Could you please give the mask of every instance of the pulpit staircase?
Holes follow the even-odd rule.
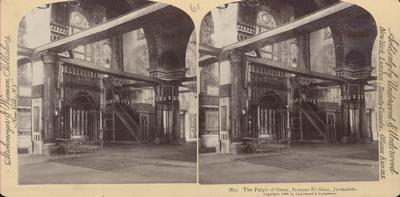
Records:
[[[128,130],[132,136],[136,139],[137,142],[141,142],[142,137],[140,133],[140,128],[139,124],[135,121],[131,114],[132,113],[129,113],[125,106],[122,104],[119,103],[115,104],[114,112]]]
[[[309,123],[313,126],[318,133],[323,139],[323,141],[328,141],[328,133],[327,135],[328,128],[326,124],[321,118],[316,111],[318,111],[318,107],[314,104],[312,103],[306,102],[310,97],[310,93],[308,87],[302,85],[297,82],[297,80],[293,80],[294,82],[294,87],[292,88],[297,88],[301,89],[305,96],[306,97],[302,99],[300,95],[300,104],[298,104],[298,109],[297,107],[298,112],[293,114],[292,118],[295,119],[299,119],[299,121],[293,121],[299,124],[302,118],[298,118],[302,115],[304,115]],[[300,125],[296,125],[298,126],[296,127],[300,127]]]
[[[315,111],[311,105],[312,104],[306,103],[308,102],[303,102],[302,105],[303,109],[301,111],[307,119],[310,122],[323,138],[324,140],[328,140],[327,133],[327,126],[320,117]]]

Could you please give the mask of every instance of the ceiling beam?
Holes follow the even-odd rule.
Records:
[[[44,45],[33,49],[33,55],[36,55],[42,51],[51,50],[55,52],[63,52],[77,47],[78,46],[87,44],[91,43],[108,38],[115,34],[120,33],[124,33],[140,28],[147,22],[154,22],[154,18],[161,17],[159,18],[164,18],[167,16],[171,16],[173,8],[165,4],[159,3],[151,3],[131,12],[88,29],[82,31],[64,38]]]
[[[201,44],[199,44],[199,53],[203,55],[218,56],[220,54],[221,50],[221,49],[214,47]]]
[[[369,77],[358,79],[354,79],[353,81],[357,83],[364,82],[372,81],[376,81],[377,80],[377,76],[367,76]]]
[[[327,81],[329,82],[324,81],[326,82],[320,82],[312,83],[308,86],[313,87],[327,87],[340,85],[341,84],[337,82]]]
[[[30,58],[23,57],[25,58],[21,58],[17,60],[17,64],[18,66],[26,64],[32,61],[31,60]]]
[[[125,87],[141,88],[154,87],[154,83],[139,82],[139,83],[128,84],[122,85]]]
[[[237,50],[246,52],[261,48],[269,44],[277,43],[286,40],[290,39],[302,34],[310,33],[317,30],[327,27],[333,24],[339,23],[349,19],[360,15],[364,13],[360,7],[351,4],[346,2],[340,2],[333,5],[327,7],[305,16],[283,25],[262,33],[253,36],[249,38],[229,45],[221,48],[219,58],[228,52],[233,50]]]
[[[190,77],[186,77],[179,79],[175,80],[177,81],[182,82],[192,82],[192,81],[196,82],[197,78],[196,76],[192,76]]]
[[[336,82],[328,81],[330,82],[321,82],[311,83],[310,86],[319,87],[324,87],[340,85],[340,83]],[[353,80],[348,79],[352,82],[350,83],[362,83],[372,81],[376,81],[377,79],[377,77],[375,76],[369,76],[369,77],[357,79],[351,79]],[[367,86],[372,85],[367,83],[366,83]]]
[[[219,61],[220,59],[218,57],[209,55],[203,55],[205,56],[201,56],[199,59],[199,66],[202,67],[209,65],[213,63],[215,63]]]
[[[319,72],[302,69],[294,67],[287,66],[279,63],[275,61],[263,58],[253,57],[247,57],[247,60],[254,63],[263,65],[263,66],[288,73],[300,75],[306,77],[308,77],[318,79],[335,82],[340,83],[346,83],[350,81],[350,80],[340,77]]]
[[[377,88],[373,88],[375,89],[368,89],[364,91],[366,92],[376,92],[377,90]]]
[[[22,46],[19,46],[18,44],[17,49],[17,54],[18,56],[31,57],[33,53],[33,49]]]
[[[153,87],[154,85],[154,83],[139,82],[139,83],[126,84],[123,86],[129,87],[138,88]],[[175,80],[174,81],[174,82],[178,81],[179,82],[196,82],[196,76],[192,77],[185,77],[181,79]],[[180,85],[181,87],[185,87],[185,85]]]
[[[58,59],[62,62],[68,63],[72,65],[99,73],[104,74],[110,75],[115,77],[137,81],[150,83],[154,84],[158,84],[164,82],[163,80],[158,79],[147,76],[131,73],[127,72],[119,71],[113,69],[97,66],[93,64],[86,61],[75,59],[61,57]]]
[[[190,93],[194,91],[188,90],[178,90],[179,93]]]
[[[196,92],[197,87],[196,84],[192,84],[188,85],[181,85],[180,87],[184,89],[180,89],[179,92],[182,93],[191,92],[196,93],[197,91]]]

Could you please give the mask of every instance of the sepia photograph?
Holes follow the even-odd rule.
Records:
[[[379,181],[377,114],[377,76],[376,72],[377,60],[373,52],[377,47],[377,27],[374,17],[367,11],[356,5],[335,0],[244,0],[220,5],[209,12],[202,20],[200,29],[199,54],[200,87],[199,94],[199,184],[226,184],[316,182],[357,181]]]
[[[400,195],[400,103],[400,27],[398,22],[400,1],[394,0],[239,0],[0,0],[0,196],[15,197],[57,196],[61,197],[78,196],[104,197],[119,196],[158,196],[169,197],[194,196],[219,197],[232,196],[316,197],[373,196],[392,197]]]
[[[82,184],[105,183],[195,183],[197,179],[197,95],[196,87],[197,59],[196,38],[192,19],[183,11],[171,5],[140,0],[75,0],[36,6],[21,19],[18,29],[18,50],[17,54],[18,80],[17,117],[18,184]]]

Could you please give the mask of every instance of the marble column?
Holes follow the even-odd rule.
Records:
[[[360,127],[359,125],[360,131],[360,141],[362,142],[366,142],[370,141],[368,126],[369,123],[368,123],[366,107],[365,94],[365,83],[361,83],[359,86],[359,93],[358,97],[359,101],[359,117]]]
[[[154,127],[155,131],[152,135],[153,138],[154,136],[154,143],[158,144],[161,143],[162,140],[164,135],[163,132],[163,107],[161,99],[161,86],[154,86],[155,104],[155,123]]]
[[[57,83],[56,78],[57,74],[56,63],[56,54],[50,51],[46,51],[41,54],[41,59],[43,63],[43,74],[44,78],[43,95],[43,107],[42,114],[43,112],[44,128],[43,139],[44,143],[48,143],[53,142],[56,136],[56,118],[55,114],[56,106],[56,85]]]
[[[231,101],[230,105],[231,117],[231,131],[230,135],[232,140],[235,141],[235,138],[241,137],[243,132],[246,130],[244,122],[244,118],[242,113],[243,107],[243,94],[245,93],[243,90],[244,74],[245,70],[243,66],[243,53],[238,51],[233,51],[228,54],[231,67]]]
[[[349,113],[349,109],[348,96],[348,86],[347,84],[343,84],[342,86],[341,84],[341,96],[342,100],[341,101],[341,115],[342,127],[343,137],[349,137],[350,133]]]
[[[179,87],[178,85],[174,85],[173,88],[173,97],[172,101],[173,113],[173,123],[174,141],[176,143],[183,143],[184,141],[184,134],[181,134],[182,129],[180,127],[180,121],[183,121],[181,120],[180,119],[180,114],[179,95]]]
[[[42,119],[42,123],[43,127],[41,132],[43,145],[42,148],[41,153],[46,155],[53,154],[57,152],[57,147],[55,142],[55,138],[60,136],[60,131],[57,119],[60,114],[56,115],[56,106],[58,93],[56,87],[57,89],[57,85],[58,67],[56,57],[57,54],[50,51],[45,51],[40,54],[41,59],[43,63],[43,96]]]

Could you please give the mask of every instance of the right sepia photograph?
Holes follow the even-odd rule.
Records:
[[[359,6],[335,0],[246,0],[221,5],[209,12],[203,19],[201,24],[199,46],[200,85],[199,96],[199,183],[206,184],[313,182],[354,181],[379,181],[377,110],[376,58],[374,54],[376,46],[377,26],[371,14]]]

